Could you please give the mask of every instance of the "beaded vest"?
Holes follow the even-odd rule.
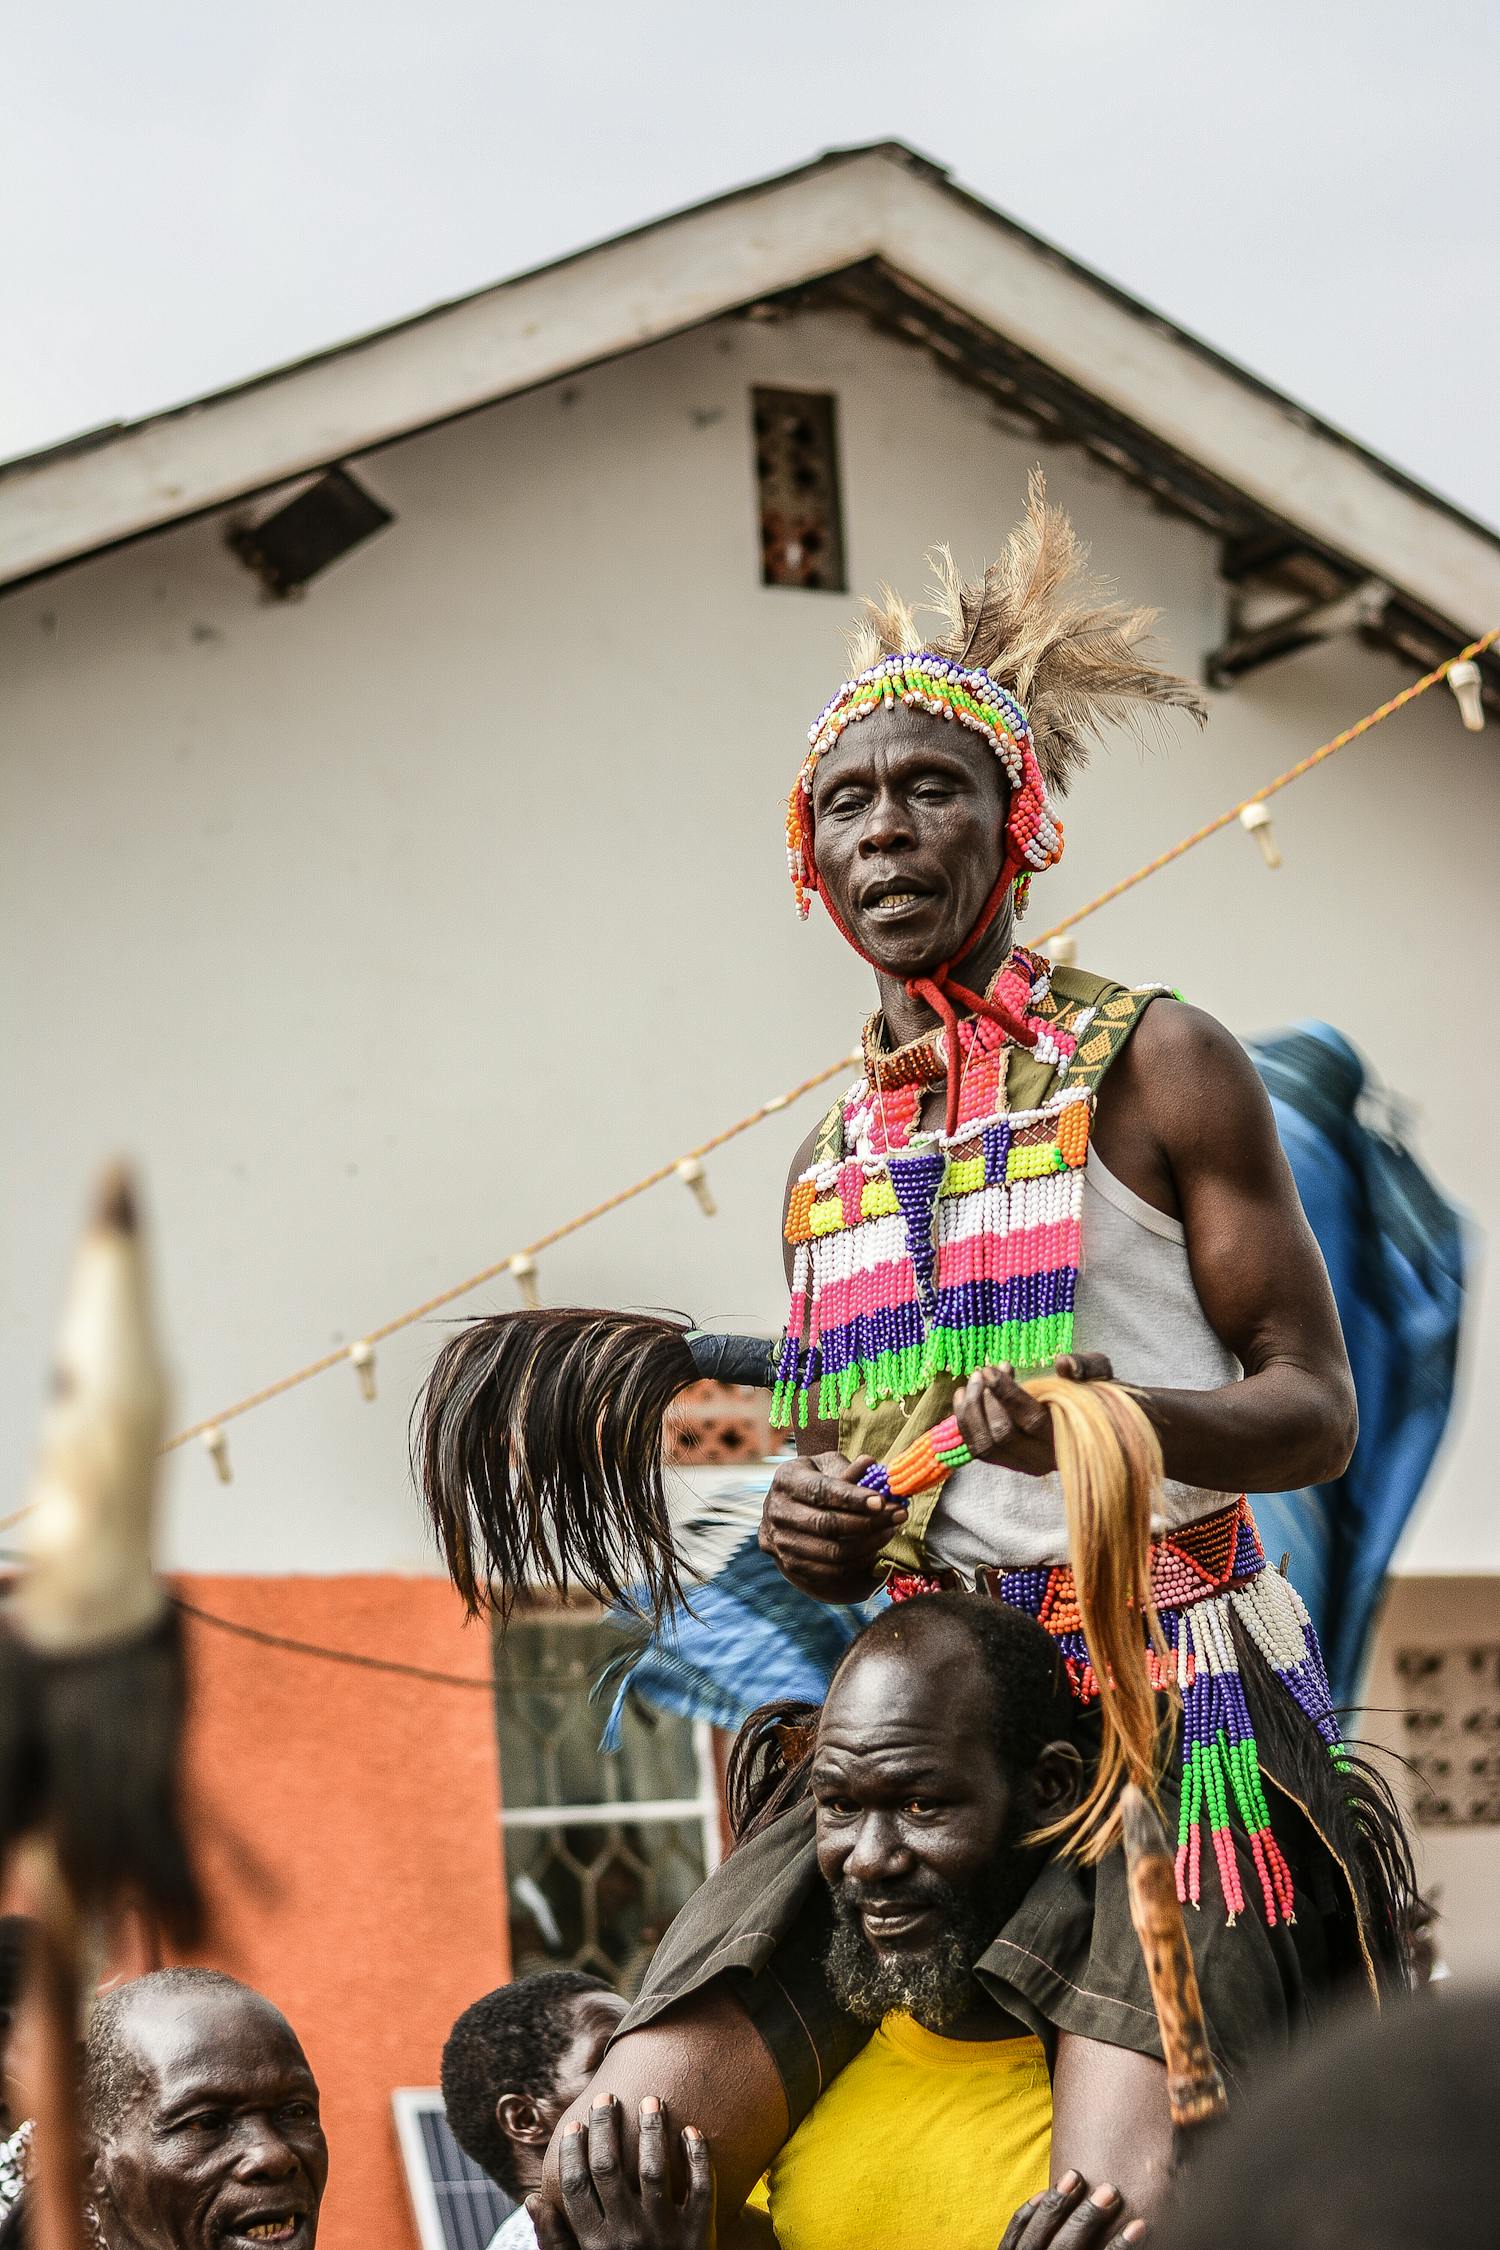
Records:
[[[891,1054],[881,1050],[877,1018],[865,1029],[865,1072],[820,1126],[810,1167],[792,1186],[784,1231],[794,1253],[792,1292],[772,1406],[779,1427],[816,1415],[841,1421],[846,1450],[889,1459],[904,1434],[942,1418],[956,1384],[988,1365],[1010,1363],[1023,1376],[1070,1350],[1081,1247],[1082,1192],[1095,1088],[1159,986],[1131,990],[1076,970],[1053,970],[1042,957],[1017,946],[991,985],[1036,1035],[1033,1049],[1020,1049],[987,1017],[959,1023],[962,1069],[957,1129],[951,1134],[919,1130],[921,1100],[946,1068],[945,1033],[934,1032]]]

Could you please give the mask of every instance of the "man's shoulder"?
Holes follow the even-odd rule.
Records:
[[[1202,1008],[1174,994],[1164,994],[1145,1009],[1120,1060],[1120,1081],[1143,1089],[1146,1082],[1170,1085],[1175,1103],[1188,1093],[1240,1092],[1259,1083],[1254,1064],[1242,1043],[1226,1025]]]

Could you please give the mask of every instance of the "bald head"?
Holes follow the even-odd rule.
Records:
[[[899,1709],[907,1724],[938,1725],[982,1746],[1009,1777],[1025,1776],[1047,1743],[1071,1738],[1077,1715],[1055,1641],[1023,1611],[973,1595],[956,1593],[922,1597],[883,1609],[850,1646],[834,1673],[819,1724],[887,1726]]]
[[[85,2044],[83,2099],[85,2132],[90,2151],[90,2189],[106,2250],[242,2250],[269,2243],[287,2250],[312,2250],[328,2165],[315,2081],[290,2024],[264,1996],[220,1972],[170,1968],[133,1981],[100,1996]]]

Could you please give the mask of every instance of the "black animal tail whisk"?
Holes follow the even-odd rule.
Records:
[[[475,1319],[446,1342],[417,1401],[412,1428],[413,1471],[454,1584],[472,1615],[489,1606],[505,1618],[524,1585],[540,1583],[627,1604],[657,1621],[682,1596],[664,1485],[664,1417],[679,1393],[708,1372],[727,1380],[767,1380],[768,1347],[763,1340],[692,1336],[683,1321],[579,1308],[543,1308]]]

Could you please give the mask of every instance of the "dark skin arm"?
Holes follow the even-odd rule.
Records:
[[[1198,1009],[1164,1000],[1153,1003],[1100,1090],[1094,1136],[1097,1152],[1110,1171],[1152,1207],[1183,1222],[1193,1283],[1211,1327],[1245,1368],[1244,1381],[1205,1391],[1147,1388],[1140,1395],[1161,1439],[1166,1475],[1213,1491],[1275,1491],[1330,1480],[1346,1466],[1358,1431],[1353,1386],[1331,1288],[1278,1139],[1268,1098],[1246,1053],[1224,1028]],[[874,1556],[899,1517],[851,1506],[847,1489],[859,1466],[838,1464],[822,1428],[799,1434],[799,1447],[823,1458],[782,1466],[769,1493],[760,1539],[794,1583],[826,1600],[861,1600],[874,1588]],[[974,1457],[1038,1476],[1056,1468],[1049,1415],[1003,1367],[987,1370],[959,1389],[954,1410]],[[1101,1355],[1059,1361],[1058,1372],[1097,1380],[1111,1372]],[[794,1159],[793,1178],[810,1160],[810,1140]]]
[[[1060,2033],[1053,2068],[1053,2130],[1051,2172],[1054,2185],[1069,2173],[1113,2184],[1123,2203],[1116,2211],[1154,2216],[1169,2180],[1173,2159],[1173,2141],[1164,2065],[1152,2057],[1070,2033]]]
[[[589,2127],[595,2100],[612,2095],[618,2104],[623,2164],[639,2165],[639,2119],[643,2100],[659,2100],[676,2117],[692,2120],[706,2142],[717,2183],[717,2238],[719,2250],[747,2250],[770,2239],[763,2215],[743,2212],[743,2202],[787,2138],[789,2117],[781,2078],[767,2049],[742,2007],[727,1993],[711,1984],[651,2023],[622,2037],[609,2049],[591,2085],[563,2116],[549,2146],[540,2198],[553,2212],[564,2212],[561,2166],[564,2139],[571,2123]]]

